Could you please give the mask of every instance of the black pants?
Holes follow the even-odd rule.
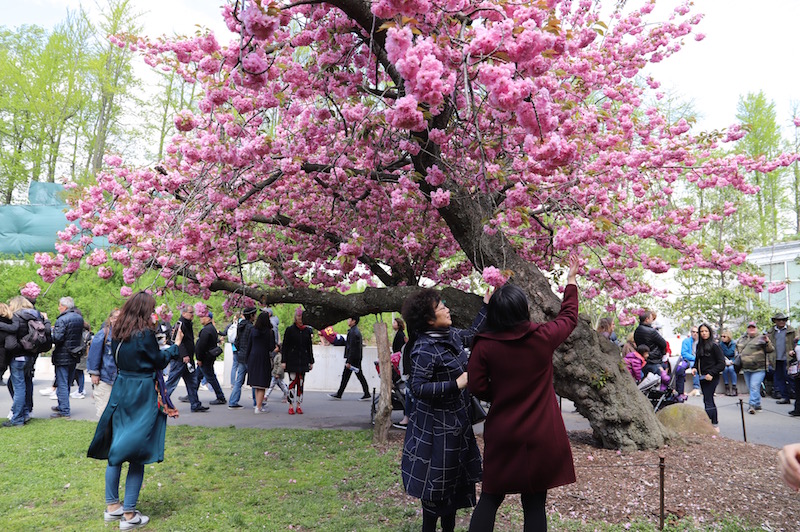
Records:
[[[705,380],[701,375],[700,379],[700,383],[704,404],[705,410],[713,425],[718,425],[717,409],[714,400],[714,392],[716,389],[719,382],[719,374],[710,381]]]
[[[341,397],[345,389],[353,371],[345,366],[343,371],[342,380],[339,388],[336,395]],[[363,371],[359,370],[356,374],[356,376],[361,384],[363,389],[364,396],[370,396],[369,391],[368,384],[363,374]]]
[[[439,516],[435,513],[423,508],[423,520],[421,532],[436,532],[436,523]],[[455,528],[455,519],[456,515],[454,510],[453,513],[441,515],[442,532],[454,532]]]
[[[547,491],[523,494],[521,498],[523,507],[524,519],[524,532],[547,532],[547,524],[545,508]],[[471,518],[469,532],[492,532],[494,528],[496,514],[506,495],[496,495],[483,492]]]

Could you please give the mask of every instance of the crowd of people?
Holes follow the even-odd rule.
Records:
[[[422,501],[423,531],[454,530],[456,510],[474,506],[470,531],[493,530],[496,513],[507,494],[521,493],[526,531],[547,530],[545,507],[547,490],[576,481],[571,450],[552,385],[554,352],[577,324],[578,296],[575,280],[578,262],[572,260],[560,312],[551,323],[531,323],[526,293],[512,284],[488,294],[470,329],[453,328],[449,310],[436,290],[424,289],[410,296],[392,325],[396,335],[392,346],[408,382],[403,421],[394,425],[406,430],[400,472],[406,492]],[[87,456],[107,461],[104,520],[119,521],[121,530],[132,530],[150,522],[136,507],[146,464],[163,460],[167,416],[179,415],[170,398],[181,378],[188,392],[178,400],[190,403],[192,413],[209,411],[197,398],[201,375],[217,397],[208,404],[240,409],[244,382],[252,388],[254,414],[266,413],[268,397],[278,386],[291,414],[302,414],[304,376],[314,368],[313,330],[303,322],[303,310],[299,307],[281,342],[277,319],[270,309],[245,308],[223,336],[215,327],[211,310],[184,305],[175,324],[149,294],[140,291],[111,313],[94,336],[71,297],[61,298],[55,323],[35,308],[35,302],[19,295],[0,307],[0,344],[10,375],[8,387],[14,401],[5,427],[25,425],[30,419],[33,405],[32,373],[38,354],[51,349],[56,382],[43,392],[56,398],[51,418],[70,418],[70,399],[85,396],[79,372],[83,363],[90,377],[99,421]],[[748,322],[745,335],[734,341],[730,330],[723,329],[717,338],[708,323],[693,328],[684,342],[674,373],[669,366],[670,347],[653,323],[657,314],[647,309],[640,314],[638,326],[623,345],[624,362],[637,381],[648,373],[659,374],[666,384],[672,377],[680,402],[686,399],[687,378],[702,393],[706,412],[714,427],[718,422],[714,394],[722,378],[726,394],[737,395],[738,371],[742,372],[749,391],[749,413],[761,410],[762,383],[770,371],[778,403],[787,405],[795,393],[798,339],[785,314],[776,313],[771,329],[759,333],[756,322]],[[363,374],[363,343],[358,317],[352,317],[346,337],[325,329],[319,333],[325,341],[345,347],[345,364],[340,387],[330,398],[339,401],[353,372],[363,387],[362,400],[371,399]],[[214,370],[214,360],[222,353],[221,342],[226,336],[234,353],[231,396],[226,399]],[[790,486],[800,489],[799,445],[785,447],[779,458],[784,477]],[[492,403],[485,420],[483,462],[473,432],[474,398]],[[612,320],[601,321],[597,332],[616,343]],[[118,497],[122,463],[129,462],[124,498]],[[202,325],[196,340],[193,323],[196,316]],[[476,482],[483,482],[480,500],[476,498]],[[496,384],[496,375],[503,375],[502,387]],[[790,415],[800,414],[796,404]]]
[[[762,396],[771,396],[779,404],[789,404],[795,399],[794,408],[788,412],[791,417],[800,417],[797,394],[798,362],[800,347],[795,329],[788,324],[788,316],[780,311],[772,317],[772,326],[760,332],[756,321],[749,322],[743,335],[735,341],[730,329],[722,329],[717,337],[711,325],[705,323],[691,327],[689,335],[682,341],[680,354],[673,373],[669,364],[670,346],[653,325],[657,313],[645,309],[639,316],[639,325],[624,345],[622,355],[627,368],[637,382],[649,373],[659,375],[668,382],[673,378],[678,402],[684,402],[689,395],[702,394],[705,409],[713,425],[717,428],[718,416],[714,398],[721,378],[727,396],[738,396],[738,374],[742,373],[748,395],[748,412],[753,415],[762,410]],[[691,378],[692,390],[686,391],[686,378]],[[605,327],[602,323],[597,332],[605,333]]]

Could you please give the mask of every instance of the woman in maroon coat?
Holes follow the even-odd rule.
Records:
[[[497,290],[488,304],[487,329],[477,336],[468,365],[468,389],[480,399],[491,402],[484,429],[484,469],[481,498],[472,516],[469,531],[493,531],[496,512],[507,493],[522,493],[525,532],[547,530],[545,507],[547,489],[575,482],[571,450],[553,387],[553,352],[575,329],[578,316],[578,296],[575,281],[578,263],[577,258],[572,258],[560,313],[554,321],[541,324],[531,322],[526,294],[515,285],[506,285]]]

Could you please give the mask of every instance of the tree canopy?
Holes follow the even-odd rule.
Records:
[[[65,229],[55,255],[37,255],[45,281],[78,269],[82,261],[109,276],[108,260],[122,263],[124,283],[131,285],[148,270],[159,270],[166,289],[180,288],[206,296],[217,290],[262,301],[318,304],[320,321],[349,314],[395,310],[410,287],[429,282],[464,290],[476,270],[494,284],[510,277],[530,294],[533,319],[549,319],[559,306],[550,286],[567,254],[578,251],[583,257],[584,298],[604,292],[614,301],[653,290],[641,276],[627,275],[634,268],[663,274],[671,265],[727,271],[743,262],[746,254],[729,246],[714,251],[691,238],[712,221],[732,216],[737,206],[723,202],[702,209],[676,201],[684,182],[702,189],[730,189],[753,195],[758,189],[745,179],[748,172],[768,173],[795,160],[793,156],[756,157],[721,149],[747,134],[741,126],[697,134],[685,118],[671,121],[649,97],[659,98],[659,82],[643,73],[646,67],[678,52],[701,18],[682,3],[666,21],[652,21],[653,1],[631,9],[606,9],[592,0],[539,0],[526,3],[466,0],[348,0],[287,2],[250,0],[223,6],[223,16],[234,36],[225,47],[211,33],[190,38],[150,40],[131,35],[116,36],[118,45],[142,53],[153,67],[173,70],[202,89],[197,109],[178,112],[164,158],[155,168],[131,168],[117,156],[108,157],[95,185],[75,194],[68,218],[82,224]],[[661,444],[664,435],[629,382],[618,384],[635,407],[625,410],[601,392],[620,374],[612,359],[585,360],[601,350],[594,335],[581,326],[556,363],[557,372],[577,363],[576,383],[556,382],[557,391],[576,400],[606,444],[618,446]],[[361,294],[339,295],[359,280],[374,288]],[[111,250],[89,249],[92,236],[107,236]],[[758,276],[738,275],[744,286],[764,282]],[[245,278],[245,269],[258,264],[258,279]],[[464,297],[465,315],[479,303]],[[605,402],[615,415],[596,406]]]

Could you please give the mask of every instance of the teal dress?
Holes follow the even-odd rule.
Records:
[[[164,369],[171,358],[178,357],[178,347],[173,345],[164,350],[160,350],[153,330],[138,331],[127,341],[118,346],[118,341],[113,341],[112,346],[119,372],[112,389],[108,404],[100,419],[87,454],[92,458],[108,460],[109,465],[115,466],[126,462],[144,463],[163,462],[167,416],[159,410],[156,386],[156,372]]]

